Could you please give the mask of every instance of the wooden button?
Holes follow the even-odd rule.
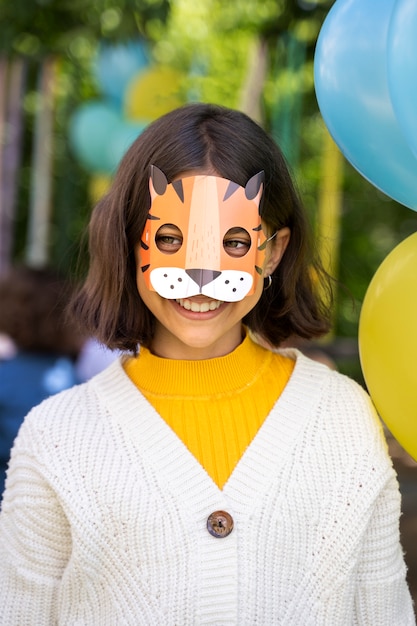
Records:
[[[223,538],[228,536],[232,532],[234,525],[233,519],[230,514],[224,511],[216,511],[209,516],[207,520],[207,528],[209,533],[214,537],[219,538]]]

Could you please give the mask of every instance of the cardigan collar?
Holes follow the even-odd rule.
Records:
[[[181,492],[181,485],[187,484],[187,492],[190,503],[206,502],[207,495],[221,507],[224,493],[246,507],[257,494],[264,493],[268,488],[268,481],[285,461],[299,432],[305,425],[320,396],[322,386],[330,372],[327,367],[311,360],[296,350],[282,350],[281,353],[296,360],[294,371],[281,396],[241,458],[224,487],[220,490],[184,444],[140,392],[124,371],[123,360],[127,357],[121,357],[90,381],[108,410],[110,419],[121,427],[126,436],[130,438],[140,453],[154,467],[158,476],[175,486],[175,491]]]

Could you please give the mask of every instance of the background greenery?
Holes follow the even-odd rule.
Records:
[[[30,229],[37,184],[47,168],[50,190],[47,243],[43,260],[72,275],[85,255],[82,237],[94,200],[91,183],[96,175],[81,164],[71,148],[69,138],[71,117],[80,105],[100,96],[100,87],[94,69],[99,44],[123,43],[139,37],[148,45],[152,65],[172,68],[182,76],[180,99],[210,101],[244,110],[257,119],[281,144],[302,193],[317,234],[319,246],[325,238],[330,257],[330,267],[342,285],[337,293],[334,332],[321,346],[336,359],[339,368],[361,380],[356,341],[361,303],[372,276],[382,261],[397,244],[417,229],[416,214],[385,196],[359,175],[332,146],[318,109],[313,85],[313,67],[315,43],[322,24],[333,2],[328,0],[238,0],[228,3],[217,0],[15,0],[0,0],[0,20],[2,35],[0,42],[0,103],[3,113],[0,123],[3,170],[0,211],[3,242],[0,257],[0,272],[13,262],[30,261]],[[53,85],[48,94],[53,97],[51,143],[45,133],[36,139],[40,119],[47,109],[42,83],[42,72],[52,64]],[[325,181],[331,185],[331,232],[322,227],[327,215]],[[18,95],[11,95],[11,78],[15,73],[20,79]],[[14,180],[12,201],[6,204],[5,191],[9,180]],[[39,154],[46,155],[51,153],[42,173]],[[5,171],[16,163],[14,178]],[[10,139],[10,134],[17,128],[21,130]]]

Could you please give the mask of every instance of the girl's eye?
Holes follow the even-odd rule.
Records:
[[[178,251],[181,247],[183,242],[183,237],[181,231],[174,225],[168,224],[160,227],[157,232],[155,237],[155,241],[158,249],[162,252],[168,254],[173,254]]]
[[[245,229],[241,228],[231,228],[226,234],[223,241],[223,246],[226,252],[229,256],[238,258],[246,255],[249,250],[251,246],[251,239],[249,233]]]

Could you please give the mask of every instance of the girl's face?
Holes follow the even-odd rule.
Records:
[[[214,300],[227,301],[237,301],[255,292],[265,257],[267,235],[262,228],[260,208],[264,185],[264,173],[260,172],[251,178],[244,187],[224,178],[200,174],[182,177],[169,184],[164,173],[152,165],[149,183],[151,199],[151,205],[147,221],[141,237],[143,251],[141,255],[142,268],[148,288],[169,299],[187,299],[196,295],[204,295]]]
[[[137,267],[137,285],[139,293],[144,303],[156,318],[154,336],[150,348],[157,356],[174,359],[197,360],[223,356],[234,350],[242,342],[242,319],[254,308],[262,293],[264,281],[259,281],[255,292],[236,302],[223,302],[201,295],[194,296],[184,300],[166,299],[147,287],[140,265],[140,244],[135,250]],[[288,228],[282,228],[268,244],[266,258],[263,270],[263,276],[270,275],[280,261],[289,240],[290,233]]]
[[[254,177],[245,189],[231,183],[231,193],[227,181],[211,176],[204,177],[200,171],[195,178],[182,179],[168,187],[163,173],[158,170],[150,185],[153,201],[147,226],[135,250],[138,290],[143,301],[156,318],[155,332],[150,348],[158,356],[177,359],[197,360],[222,356],[234,350],[242,341],[242,319],[257,303],[262,293],[264,277],[272,273],[282,257],[289,239],[289,228],[281,229],[269,242],[258,212],[263,183]],[[187,222],[187,185],[195,192],[194,181],[200,191],[193,194],[189,201]],[[228,192],[219,191],[218,187],[227,185]]]

